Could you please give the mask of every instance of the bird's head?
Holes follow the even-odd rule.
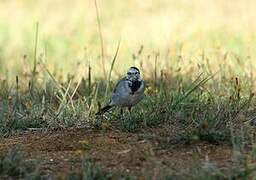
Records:
[[[132,81],[136,81],[141,80],[140,77],[140,72],[138,68],[133,66],[134,67],[130,67],[127,73],[126,78],[128,80]]]

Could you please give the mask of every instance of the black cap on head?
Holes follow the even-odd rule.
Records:
[[[140,72],[138,68],[134,66],[133,66],[131,67],[130,68],[130,69],[134,69],[138,71],[139,72]]]

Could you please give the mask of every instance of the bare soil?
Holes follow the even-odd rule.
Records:
[[[220,145],[210,144],[206,142],[198,142],[188,145],[182,145],[171,148],[160,148],[158,142],[151,138],[147,138],[148,135],[158,135],[166,131],[163,129],[154,129],[145,133],[126,133],[118,131],[109,130],[105,131],[82,129],[68,129],[70,130],[48,131],[29,131],[15,134],[9,137],[0,139],[0,151],[5,151],[20,144],[28,154],[28,158],[39,159],[42,165],[42,169],[50,174],[54,174],[60,176],[68,172],[72,169],[79,169],[81,164],[81,155],[90,158],[94,162],[99,164],[104,168],[114,171],[118,171],[130,173],[141,177],[145,177],[149,176],[155,179],[164,173],[187,174],[191,173],[191,169],[198,163],[208,161],[224,168],[231,164],[232,148],[227,145]]]

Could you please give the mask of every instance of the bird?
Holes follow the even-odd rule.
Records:
[[[126,76],[119,80],[113,89],[111,99],[108,104],[97,112],[96,115],[101,115],[110,110],[111,108],[116,107],[120,107],[121,109],[121,115],[123,112],[123,108],[128,108],[129,112],[131,112],[131,108],[142,100],[144,96],[145,84],[144,80],[142,79],[140,75],[140,71],[137,67],[133,66],[128,69]]]

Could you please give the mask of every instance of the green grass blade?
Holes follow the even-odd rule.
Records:
[[[118,44],[114,57],[113,57],[110,69],[108,76],[108,82],[106,87],[105,96],[106,97],[109,90],[109,87],[111,79],[111,75],[114,67],[115,61],[116,61],[119,50],[120,44],[120,39],[118,43]]]

